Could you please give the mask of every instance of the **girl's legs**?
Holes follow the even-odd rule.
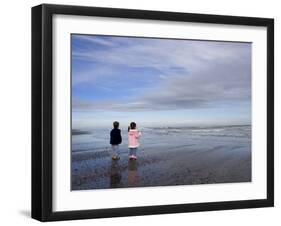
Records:
[[[130,158],[136,159],[136,156],[137,148],[130,148],[130,150],[129,154]]]

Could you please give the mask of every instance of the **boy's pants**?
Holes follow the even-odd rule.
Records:
[[[113,156],[118,156],[119,154],[119,145],[112,145]]]

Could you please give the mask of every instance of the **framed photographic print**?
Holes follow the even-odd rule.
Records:
[[[274,19],[169,12],[43,4],[32,8],[32,217],[41,221],[48,221],[187,212],[274,206]]]

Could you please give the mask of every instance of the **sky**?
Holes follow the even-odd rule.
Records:
[[[113,36],[72,34],[71,38],[72,52],[72,120],[73,128],[111,126],[113,121],[117,120],[126,127],[132,120],[143,126],[188,125],[220,125],[251,124],[251,43],[170,39]]]

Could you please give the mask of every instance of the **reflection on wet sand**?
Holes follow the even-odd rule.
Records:
[[[111,188],[115,188],[120,187],[121,183],[122,176],[121,175],[121,169],[119,165],[119,161],[113,160],[111,162],[110,180],[110,186]]]
[[[110,176],[110,187],[113,188],[117,188],[124,187],[125,183],[126,185],[126,176],[124,177],[122,181],[122,167],[120,161],[113,160],[111,161]],[[138,167],[137,169],[138,164],[137,161],[133,160],[129,160],[128,163],[128,182],[127,180],[128,185],[126,186],[125,187],[137,187],[139,183]]]
[[[134,187],[138,185],[139,181],[139,177],[137,167],[137,161],[135,160],[129,160],[128,163],[128,187]]]

